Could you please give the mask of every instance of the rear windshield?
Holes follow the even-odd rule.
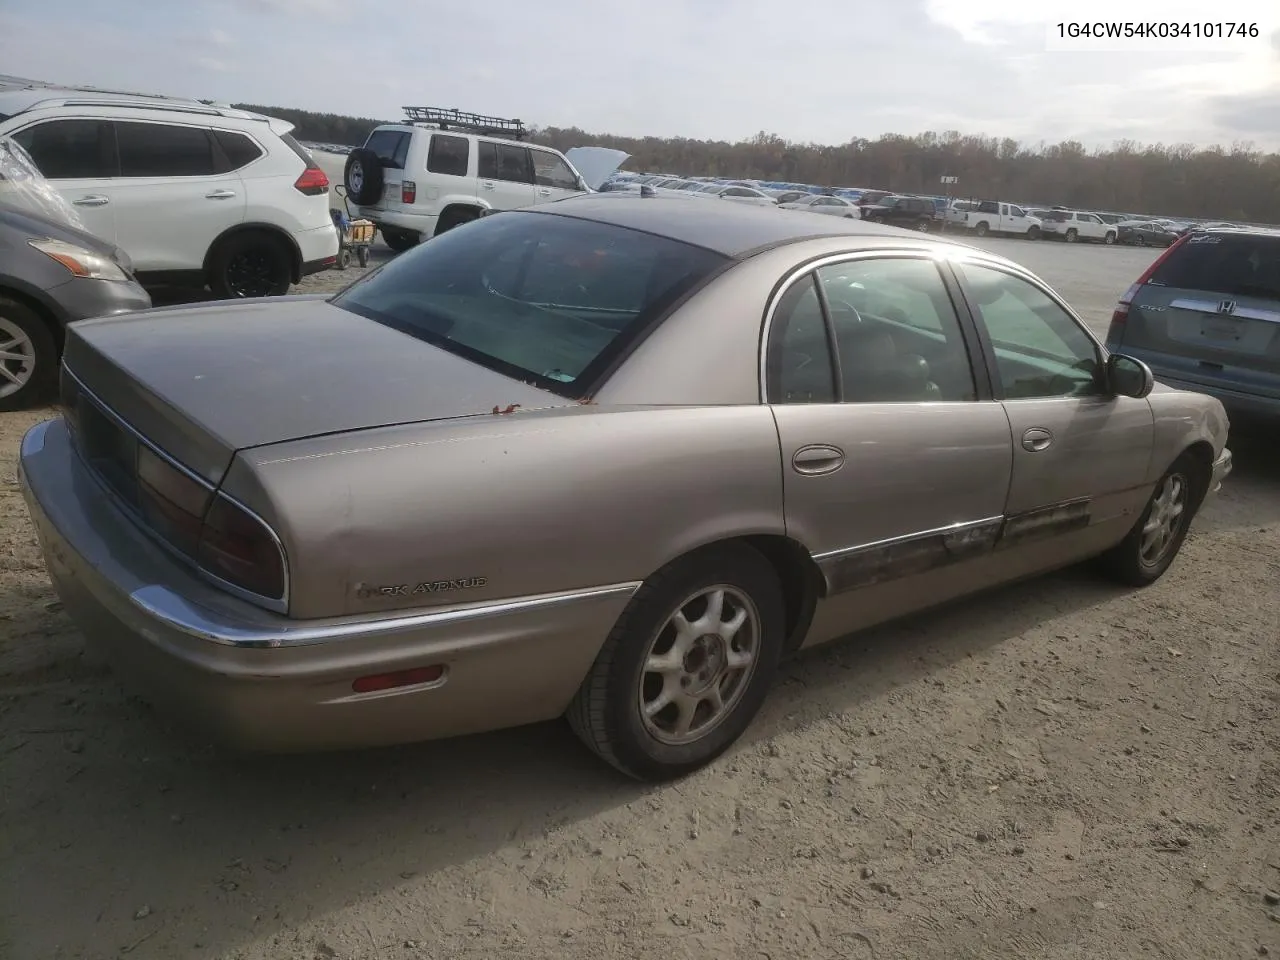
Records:
[[[1160,285],[1240,297],[1280,299],[1280,236],[1234,235],[1207,234],[1191,238],[1173,250],[1152,275],[1149,282]]]
[[[727,261],[719,254],[662,237],[605,224],[543,213],[515,211],[487,217],[454,229],[408,251],[331,300],[336,305],[508,375],[573,398],[581,398],[624,348],[687,293]]]
[[[410,142],[410,133],[403,131],[387,129],[372,131],[364,147],[376,154],[384,167],[396,169],[404,169]]]

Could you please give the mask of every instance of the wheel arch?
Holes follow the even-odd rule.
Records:
[[[450,201],[441,209],[436,221],[436,226],[433,235],[438,235],[441,231],[441,224],[448,222],[449,218],[461,212],[473,213],[477,218],[483,215],[490,207],[478,199],[461,199]]]
[[[218,248],[232,239],[247,233],[265,233],[284,240],[291,257],[290,271],[292,284],[301,281],[302,255],[296,239],[287,231],[275,224],[251,221],[234,225],[220,233],[208,247],[202,266],[202,273],[208,278],[212,261]]]
[[[1179,458],[1184,457],[1190,458],[1201,471],[1200,481],[1196,489],[1196,501],[1195,505],[1197,509],[1208,494],[1209,482],[1213,474],[1214,450],[1212,444],[1206,439],[1197,439],[1191,443],[1179,454]]]
[[[0,297],[11,299],[32,310],[46,323],[54,339],[60,354],[65,344],[65,324],[70,321],[55,304],[45,297],[41,296],[26,285],[7,277],[0,277]]]
[[[815,612],[817,601],[824,594],[825,580],[808,550],[800,543],[784,534],[774,533],[755,533],[733,536],[726,536],[700,544],[670,559],[663,568],[694,555],[731,545],[746,545],[762,555],[777,577],[783,596],[786,625],[784,652],[792,652],[799,648],[807,634]]]

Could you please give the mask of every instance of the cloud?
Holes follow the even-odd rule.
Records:
[[[1244,129],[1262,146],[1280,149],[1280,124],[1251,124],[1248,109],[1269,117],[1266,96],[1280,93],[1275,41],[1262,36],[1237,54],[1181,52],[1048,52],[1044,28],[1057,0],[794,0],[649,0],[642,6],[559,0],[552,6],[502,0],[479,4],[386,7],[352,0],[188,0],[182,5],[156,6],[153,0],[114,0],[109,8],[93,0],[0,0],[0,62],[5,72],[47,79],[394,119],[405,102],[435,104],[597,132],[736,140],[763,130],[797,141],[844,143],[850,138],[951,129],[1031,142],[1076,139],[1092,146],[1117,139],[1206,143],[1236,139]],[[351,45],[354,22],[369,44]],[[1254,3],[1270,9],[1276,0],[1232,0],[1237,5]],[[335,81],[337,63],[355,64]],[[1096,0],[1071,0],[1086,12]]]

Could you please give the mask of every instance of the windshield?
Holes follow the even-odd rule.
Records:
[[[515,211],[487,217],[450,231],[403,254],[339,294],[332,302],[337,306],[393,328],[505,374],[573,398],[581,398],[625,346],[728,260],[719,254],[652,234],[567,216]]]
[[[18,142],[8,137],[0,137],[0,203],[36,214],[79,230],[85,230],[84,225],[70,203],[58,193],[40,173],[29,154]]]

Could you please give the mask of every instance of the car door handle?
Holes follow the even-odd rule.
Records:
[[[1030,452],[1040,452],[1049,447],[1053,441],[1053,434],[1045,428],[1033,427],[1025,431],[1022,437],[1022,447]]]
[[[102,206],[109,204],[109,198],[102,195],[87,195],[72,201],[74,204],[84,206]]]
[[[792,466],[795,471],[804,475],[820,475],[832,473],[839,469],[845,461],[844,452],[836,447],[824,444],[814,444],[800,448],[792,456]]]
[[[211,192],[205,195],[207,199],[214,199],[218,200],[234,198],[237,194],[233,191],[224,189],[220,189]]]
[[[537,191],[539,195],[545,197],[551,196],[551,190],[546,188],[541,188]]]
[[[490,190],[495,188],[494,182],[490,181],[481,181],[481,185],[483,189]]]

